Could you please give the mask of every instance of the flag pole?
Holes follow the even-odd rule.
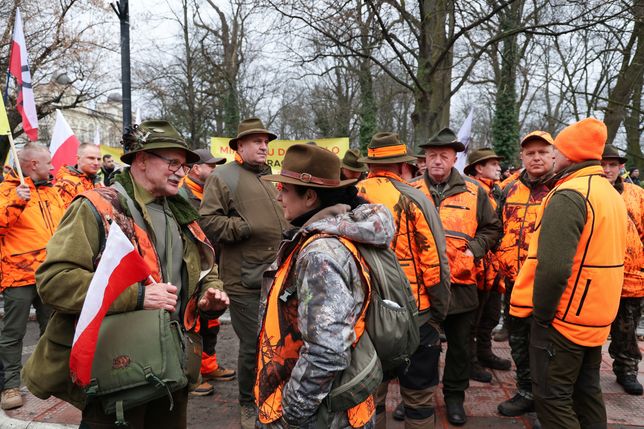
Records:
[[[10,144],[11,151],[12,151],[15,162],[15,168],[17,172],[20,179],[21,185],[25,185],[25,182],[23,174],[17,152],[16,148],[12,135],[12,133],[9,133],[8,136]]]

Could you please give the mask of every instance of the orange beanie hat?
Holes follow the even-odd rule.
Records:
[[[586,118],[563,129],[556,137],[554,141],[554,146],[564,155],[573,162],[581,162],[589,160],[601,160],[604,148],[607,138],[607,126],[601,121],[594,118]]]

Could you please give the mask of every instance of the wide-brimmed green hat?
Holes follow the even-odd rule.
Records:
[[[620,164],[624,164],[627,162],[627,158],[620,156],[619,151],[616,147],[610,144],[606,144],[602,155],[602,159],[617,159]]]
[[[267,181],[287,183],[309,187],[322,188],[341,188],[355,183],[358,179],[341,180],[341,162],[338,156],[328,150],[318,146],[303,144],[296,144],[289,147],[286,152],[282,164],[282,169],[280,174],[262,176],[261,179]]]
[[[431,148],[442,147],[449,147],[453,148],[457,152],[461,152],[465,150],[464,144],[458,141],[456,134],[449,128],[444,128],[438,132],[430,138],[427,142],[419,144],[419,147],[427,149]]]
[[[398,134],[390,132],[379,132],[373,136],[368,146],[368,156],[359,158],[358,161],[369,164],[385,164],[402,163],[415,160],[415,157],[408,155],[407,146],[401,142]]]
[[[415,151],[414,155],[417,159],[420,158],[425,159],[426,157],[426,155],[424,150],[422,147],[418,147],[417,149],[416,147],[416,153]]]
[[[256,134],[267,134],[269,137],[269,141],[275,140],[277,136],[269,131],[265,128],[262,122],[259,118],[253,117],[254,118],[249,118],[242,121],[241,122],[238,127],[238,135],[234,138],[230,139],[229,143],[229,147],[236,151],[238,146],[237,143],[239,139],[249,135]]]
[[[352,171],[359,172],[364,172],[368,171],[368,167],[363,163],[358,161],[360,157],[360,153],[358,149],[348,149],[341,161],[341,167]]]
[[[467,160],[468,164],[466,166],[463,171],[467,175],[471,175],[475,174],[474,166],[479,163],[492,159],[496,159],[500,161],[504,159],[503,157],[496,154],[493,149],[485,147],[473,151],[469,154]]]
[[[172,124],[167,121],[161,120],[149,120],[133,127],[130,131],[125,134],[122,142],[124,149],[124,153],[120,158],[121,161],[129,165],[134,159],[135,155],[139,152],[163,149],[183,149],[186,153],[186,163],[191,164],[199,161],[199,155],[190,150],[185,140]]]

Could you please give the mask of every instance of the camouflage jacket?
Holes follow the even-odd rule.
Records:
[[[297,322],[304,343],[300,351],[299,357],[283,390],[282,408],[285,419],[301,428],[315,427],[315,415],[323,400],[330,392],[334,378],[350,365],[350,349],[355,339],[354,327],[364,303],[365,291],[357,265],[349,250],[335,238],[318,238],[306,246],[297,256],[294,267],[286,281],[287,286],[295,285],[298,299]],[[334,206],[323,210],[317,214],[289,240],[283,242],[276,260],[267,274],[273,273],[287,257],[298,242],[311,234],[321,233],[345,237],[350,241],[388,247],[395,233],[394,221],[390,212],[382,205],[364,204],[349,212],[335,216],[339,206]],[[329,415],[330,428],[351,428],[345,412],[337,412]],[[269,276],[265,274],[260,309],[260,320],[263,320],[268,290],[272,283]],[[259,426],[272,429],[286,427],[282,420],[269,424]],[[362,428],[372,428],[376,424],[373,420]]]

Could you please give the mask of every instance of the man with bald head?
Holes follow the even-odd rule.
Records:
[[[56,182],[55,186],[61,196],[67,207],[78,194],[88,190],[103,186],[100,178],[97,174],[101,168],[101,153],[98,145],[87,143],[82,143],[77,150],[77,164],[74,166],[67,166],[60,168],[56,175]]]
[[[24,184],[15,171],[9,172],[0,186],[0,270],[2,274],[0,282],[0,290],[4,298],[4,323],[0,337],[0,359],[5,370],[5,383],[0,405],[2,409],[10,409],[22,406],[23,402],[20,392],[20,379],[22,348],[22,342],[25,334],[31,305],[35,307],[41,335],[44,332],[50,312],[43,304],[36,290],[35,283],[35,271],[45,258],[45,246],[53,234],[64,211],[64,204],[49,180],[52,167],[50,153],[46,147],[35,143],[28,143],[17,155],[24,177]]]

